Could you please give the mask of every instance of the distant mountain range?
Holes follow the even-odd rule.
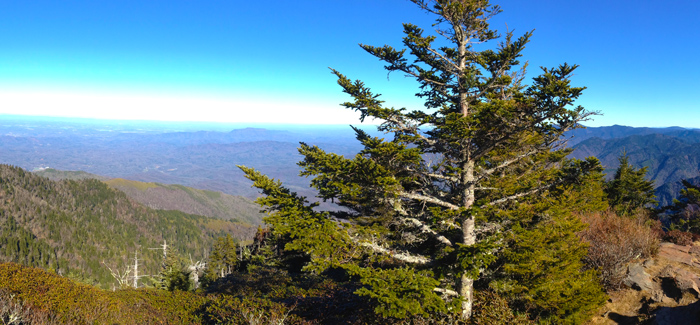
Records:
[[[669,128],[634,128],[617,126],[582,129],[572,132],[574,141],[572,157],[577,158],[583,158],[593,156],[597,157],[605,167],[610,178],[618,166],[618,158],[622,153],[626,153],[631,164],[637,167],[648,167],[647,178],[653,181],[656,187],[656,192],[660,205],[669,205],[682,188],[680,181],[684,179],[692,179],[700,176],[700,130],[673,127]]]
[[[349,126],[339,127],[316,126],[292,131],[251,128],[239,129],[227,132],[211,131],[179,132],[159,132],[152,130],[132,130],[121,124],[118,129],[89,124],[74,125],[64,121],[59,124],[33,120],[25,123],[3,124],[0,120],[0,163],[15,165],[30,170],[42,169],[49,167],[59,170],[83,171],[102,176],[165,184],[179,184],[196,188],[255,198],[258,193],[235,165],[252,166],[271,176],[282,180],[292,189],[308,196],[313,195],[305,178],[298,177],[299,168],[295,165],[300,159],[297,149],[300,141],[316,144],[329,151],[352,156],[360,149]]]
[[[162,184],[178,184],[202,190],[216,191],[253,199],[259,195],[235,165],[251,166],[270,176],[282,180],[290,189],[312,198],[315,193],[308,185],[308,180],[298,176],[299,168],[296,164],[301,158],[297,151],[300,141],[319,146],[325,150],[348,156],[355,155],[361,148],[355,139],[352,130],[346,126],[313,126],[278,128],[244,128],[222,131],[221,127],[197,130],[192,126],[160,124],[153,126],[144,123],[131,125],[125,122],[100,125],[97,121],[51,120],[31,119],[24,121],[16,115],[12,121],[0,121],[0,163],[16,165],[29,170],[51,167],[60,170],[77,170],[107,177]],[[571,131],[567,135],[568,143],[574,150],[572,157],[579,158],[594,156],[599,158],[609,174],[617,168],[617,159],[622,152],[626,152],[632,164],[638,167],[645,166],[649,168],[648,178],[654,181],[662,205],[668,204],[676,196],[679,180],[700,177],[700,130],[675,127],[665,128],[638,128],[616,125],[607,127],[593,127]],[[144,204],[161,205],[151,198]],[[152,191],[160,193],[176,189],[162,189]],[[373,130],[373,135],[382,135]],[[366,130],[375,129],[369,125]]]
[[[609,139],[622,138],[630,136],[639,135],[664,134],[680,138],[690,137],[691,138],[695,137],[697,140],[697,129],[689,129],[678,127],[657,128],[639,127],[633,127],[617,125],[612,126],[598,127],[588,127],[574,130],[569,132],[567,136],[572,138],[568,141],[569,146],[574,146],[579,143],[592,138]]]

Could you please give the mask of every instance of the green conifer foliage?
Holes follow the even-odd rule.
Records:
[[[562,136],[593,113],[572,105],[585,88],[572,86],[569,78],[578,66],[565,64],[552,68],[542,68],[542,73],[528,85],[523,83],[526,65],[518,61],[532,33],[515,38],[510,31],[501,37],[487,22],[502,10],[484,0],[412,0],[418,7],[436,16],[436,35],[429,35],[416,25],[404,24],[404,49],[382,46],[360,45],[363,49],[385,63],[386,70],[414,78],[420,84],[416,95],[425,101],[425,108],[412,110],[389,107],[361,81],[352,81],[338,71],[332,70],[344,92],[353,98],[343,106],[360,113],[360,119],[373,118],[382,121],[379,130],[387,134],[386,138],[375,137],[355,128],[357,139],[365,148],[353,158],[326,152],[319,147],[302,143],[299,152],[303,155],[301,175],[309,177],[320,199],[332,201],[343,208],[335,211],[318,211],[304,198],[251,168],[239,166],[265,196],[257,201],[271,213],[265,220],[275,235],[286,239],[285,249],[304,252],[309,260],[304,269],[310,272],[321,272],[330,268],[343,268],[365,285],[356,293],[375,299],[377,312],[384,316],[399,317],[430,314],[465,319],[471,317],[475,280],[487,280],[489,266],[504,252],[507,237],[532,234],[535,239],[552,244],[549,269],[571,261],[558,253],[573,254],[571,259],[580,258],[585,249],[573,233],[579,228],[566,213],[556,210],[527,208],[538,204],[539,198],[556,197],[568,186],[577,186],[590,174],[599,171],[593,162],[567,161]],[[550,290],[552,295],[577,296],[581,291],[571,290],[562,285]],[[572,281],[588,275],[580,273],[579,264],[572,264],[567,270],[573,272]],[[559,232],[548,231],[551,224],[557,225]],[[511,264],[517,264],[516,253]]]
[[[668,229],[673,230],[677,230],[689,232],[696,234],[700,234],[700,187],[693,184],[686,180],[682,180],[684,188],[680,190],[679,199],[675,199],[672,205],[663,208],[661,215]]]
[[[171,291],[179,290],[180,291],[188,291],[194,289],[194,285],[191,279],[191,272],[187,267],[187,260],[175,251],[168,249],[166,255],[163,260],[159,274],[153,277],[154,281],[155,287],[159,289],[163,289]]]
[[[205,286],[219,278],[232,273],[237,267],[239,263],[239,259],[237,255],[237,245],[233,238],[228,234],[225,236],[219,237],[214,244],[210,253],[205,272],[203,281]]]
[[[584,271],[583,259],[587,253],[587,246],[576,234],[585,228],[580,218],[572,213],[587,205],[582,205],[579,199],[581,192],[573,187],[568,187],[555,197],[548,198],[522,204],[515,213],[531,214],[537,219],[522,218],[520,223],[516,224],[507,238],[507,247],[501,255],[494,281],[488,283],[492,288],[510,299],[518,309],[529,312],[535,318],[545,323],[580,324],[588,318],[591,312],[603,304],[607,298],[599,281],[595,270]],[[538,211],[533,214],[531,210]]]
[[[612,181],[608,182],[606,190],[609,203],[618,214],[623,215],[628,215],[637,209],[642,208],[649,205],[656,204],[653,182],[645,179],[647,171],[647,167],[636,169],[630,165],[628,156],[624,152],[619,158],[620,164]]]

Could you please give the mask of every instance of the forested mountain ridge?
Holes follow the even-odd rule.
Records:
[[[234,196],[219,192],[197,189],[180,185],[171,185],[133,181],[119,178],[103,181],[108,185],[123,192],[140,203],[153,209],[166,210],[178,210],[186,213],[207,216],[227,220],[236,220],[253,226],[261,225],[263,215],[260,211],[260,207],[251,200],[240,196]]]
[[[574,130],[567,132],[567,136],[571,138],[568,142],[568,146],[574,146],[581,142],[585,141],[591,138],[610,139],[622,138],[635,135],[665,134],[668,135],[681,138],[687,136],[695,137],[696,139],[700,134],[697,129],[689,129],[678,127],[655,128],[643,127],[634,127],[619,125],[611,125],[613,126],[591,127],[587,127]]]
[[[680,181],[700,176],[699,170],[700,166],[700,132],[686,129],[680,130],[671,129],[667,132],[642,135],[632,135],[619,138],[603,139],[598,137],[590,138],[575,145],[571,157],[581,159],[591,156],[597,157],[605,167],[609,179],[612,175],[611,171],[618,167],[618,157],[625,152],[631,164],[637,167],[648,167],[647,178],[653,181],[658,193],[660,206],[671,204],[673,198],[677,197],[680,189]]]
[[[219,192],[197,189],[181,185],[172,185],[149,182],[142,182],[118,178],[110,178],[81,171],[61,171],[51,168],[47,168],[33,172],[37,175],[46,177],[52,180],[76,180],[90,178],[101,180],[111,187],[121,191],[134,200],[150,208],[161,210],[177,210],[182,212],[227,220],[231,219],[246,223],[252,226],[261,225],[263,215],[260,211],[260,207],[251,200],[244,197],[230,195]],[[254,234],[254,228],[249,235]]]
[[[157,248],[165,239],[174,251],[185,256],[190,255],[196,260],[203,259],[217,237],[240,230],[240,225],[235,222],[172,211],[155,210],[142,206],[122,193],[95,179],[54,181],[33,174],[16,167],[0,164],[0,240],[2,244],[0,251],[0,261],[11,261],[52,270],[65,275],[71,275],[105,287],[111,286],[113,279],[107,267],[122,269],[133,261],[134,254],[139,254],[141,274],[155,274],[160,266],[162,251],[150,249]]]

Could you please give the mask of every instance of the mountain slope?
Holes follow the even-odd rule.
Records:
[[[33,173],[39,176],[45,177],[53,181],[68,180],[96,179],[101,181],[105,181],[111,179],[108,177],[102,176],[81,171],[66,171],[58,170],[51,168],[38,169],[40,170],[33,171]]]
[[[116,178],[104,181],[109,186],[119,190],[144,205],[154,209],[165,210],[177,210],[182,212],[228,220],[238,220],[251,225],[261,225],[263,214],[259,212],[261,208],[249,199],[239,196],[234,196],[218,192],[196,189],[180,185],[168,185],[157,183],[147,183]]]
[[[138,252],[141,274],[155,274],[159,270],[162,251],[148,249],[158,247],[165,239],[177,253],[197,259],[204,258],[216,238],[227,233],[235,233],[248,228],[231,221],[186,214],[178,211],[166,211],[149,209],[130,199],[124,194],[95,179],[89,179],[77,181],[68,180],[57,182],[33,174],[16,167],[0,165],[0,261],[11,261],[52,270],[62,274],[71,274],[108,287],[114,282],[106,265],[114,269],[123,269]]]
[[[594,156],[598,158],[606,169],[609,179],[614,174],[614,170],[619,166],[618,159],[623,152],[627,154],[630,163],[637,167],[648,167],[647,178],[655,182],[656,192],[660,205],[670,204],[673,198],[677,197],[679,188],[679,180],[688,179],[700,176],[700,143],[696,142],[697,132],[693,131],[676,131],[663,134],[635,135],[614,139],[591,138],[581,142],[575,146],[571,158],[584,158],[590,156]]]
[[[129,197],[150,208],[160,210],[176,210],[186,213],[228,220],[237,220],[253,226],[261,225],[263,214],[260,213],[260,207],[251,200],[244,197],[229,195],[224,193],[197,189],[180,185],[169,185],[158,183],[148,183],[118,178],[114,179],[81,171],[61,171],[50,168],[33,171],[34,174],[54,180],[75,180],[91,178],[101,180],[111,187],[123,192]],[[250,233],[246,235],[246,239],[256,230],[251,228]]]
[[[657,187],[664,183],[677,180],[681,178],[697,176],[692,174],[697,172],[697,163],[700,159],[700,155],[693,153],[700,153],[700,144],[687,143],[675,137],[661,134],[643,135],[635,135],[617,139],[609,139],[591,138],[576,145],[571,156],[580,159],[590,156],[596,156],[607,170],[617,169],[619,156],[625,151],[632,165],[649,167],[648,177],[654,181]]]
[[[698,142],[698,137],[700,134],[697,130],[681,128],[681,127],[654,128],[642,127],[633,127],[618,125],[612,125],[614,126],[592,127],[588,127],[574,130],[567,132],[567,136],[573,137],[569,142],[569,146],[574,146],[581,142],[592,138],[611,139],[622,138],[635,135],[664,134],[676,137],[682,137],[692,135],[693,141]]]

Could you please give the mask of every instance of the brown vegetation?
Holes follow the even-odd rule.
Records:
[[[644,215],[639,213],[631,217],[621,217],[610,211],[602,213],[596,213],[581,216],[582,220],[590,226],[580,233],[581,237],[590,244],[588,254],[585,259],[586,265],[590,268],[598,270],[602,284],[608,289],[619,289],[622,285],[622,281],[626,273],[627,264],[634,259],[652,257],[657,253],[660,240],[656,232],[647,225],[648,218]]]
[[[667,232],[663,238],[667,241],[671,242],[678,245],[691,245],[693,242],[693,233],[683,231],[676,229]]]

